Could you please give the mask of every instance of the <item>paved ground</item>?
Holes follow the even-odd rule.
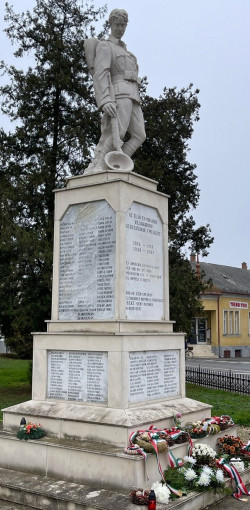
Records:
[[[208,507],[207,508],[207,509],[212,510],[249,510],[250,508],[250,496],[242,496],[242,499],[244,499],[244,501],[239,501],[232,497],[233,496],[229,496]],[[248,485],[246,489],[250,490],[250,485]]]
[[[191,366],[199,366],[202,368],[207,368],[213,370],[221,370],[226,371],[230,370],[235,373],[250,374],[250,358],[227,358],[229,359],[221,358],[201,358],[195,357],[186,359],[186,365]]]

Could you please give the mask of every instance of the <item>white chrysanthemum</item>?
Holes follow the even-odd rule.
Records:
[[[202,472],[199,479],[197,483],[198,483],[198,485],[204,486],[208,486],[210,483],[210,476],[206,473],[203,471]]]
[[[170,491],[166,485],[162,485],[160,482],[154,482],[151,488],[151,490],[154,490],[156,496],[157,502],[165,504],[168,504],[170,495]]]
[[[163,485],[159,482],[157,481],[153,483],[151,487],[151,490],[157,491],[155,490],[162,486]]]
[[[198,461],[191,456],[185,456],[183,459],[185,463],[189,463],[193,465],[194,464]]]
[[[206,444],[200,444],[198,443],[194,446],[192,454],[193,457],[202,456],[208,456],[211,458],[215,458],[216,454],[216,452]]]
[[[216,472],[216,478],[217,482],[222,483],[224,483],[224,474],[222,470],[220,469],[219,468]]]
[[[213,475],[213,470],[208,466],[204,466],[203,468],[203,472],[209,475],[209,476]]]
[[[197,477],[197,475],[193,469],[192,468],[188,468],[185,473],[184,475],[186,480],[189,481],[191,481]]]

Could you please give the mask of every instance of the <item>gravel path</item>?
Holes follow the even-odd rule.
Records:
[[[236,424],[237,429],[237,433],[239,437],[240,437],[244,444],[245,443],[249,440],[250,440],[250,427],[238,426]],[[228,431],[228,435],[230,435],[229,433]],[[225,432],[226,434],[226,431]]]

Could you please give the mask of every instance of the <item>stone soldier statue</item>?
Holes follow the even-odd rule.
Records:
[[[101,136],[95,151],[94,158],[85,173],[90,173],[107,168],[104,161],[104,156],[112,150],[120,151],[130,157],[144,141],[146,136],[142,111],[140,105],[138,67],[136,57],[128,51],[125,44],[121,39],[125,32],[128,21],[128,13],[122,9],[114,9],[110,14],[109,19],[111,34],[106,41],[93,38],[85,40],[85,48],[86,58],[92,75],[97,105],[103,113],[101,128]],[[130,136],[129,140],[123,143],[124,136],[128,132]]]

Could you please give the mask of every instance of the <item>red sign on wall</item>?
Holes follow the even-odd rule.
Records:
[[[248,303],[244,302],[234,301],[230,301],[229,306],[230,304],[230,308],[247,309],[248,309]]]

